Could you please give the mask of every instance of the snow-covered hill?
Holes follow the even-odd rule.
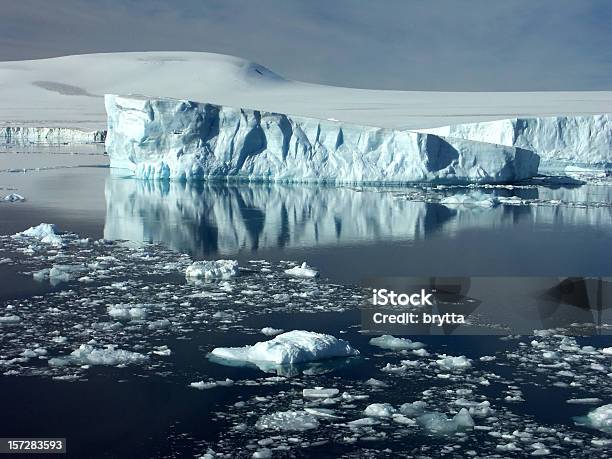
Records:
[[[81,55],[39,60],[0,62],[0,126],[66,127],[88,129],[104,129],[106,125],[103,97],[105,93],[157,96],[194,100],[228,106],[249,108],[324,119],[333,119],[363,125],[404,129],[428,128],[452,124],[517,117],[612,113],[612,92],[577,92],[467,93],[365,90],[317,85],[287,80],[260,65],[239,58],[209,53],[179,52],[140,52]]]

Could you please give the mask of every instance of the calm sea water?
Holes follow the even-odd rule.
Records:
[[[12,234],[45,221],[86,237],[160,243],[198,259],[234,258],[243,263],[253,259],[306,261],[320,270],[322,277],[334,283],[357,284],[368,276],[610,276],[612,272],[612,207],[581,205],[578,203],[612,203],[612,187],[604,185],[552,186],[488,190],[483,192],[528,199],[561,200],[578,204],[570,206],[540,205],[455,208],[436,203],[405,199],[406,190],[280,185],[235,185],[144,182],[113,173],[106,167],[107,158],[94,150],[73,156],[70,148],[11,150],[0,152],[0,197],[14,191],[26,197],[26,202],[0,203],[0,234]],[[268,386],[237,386],[200,392],[171,375],[135,376],[129,368],[91,368],[86,381],[69,382],[40,377],[0,376],[0,436],[67,436],[69,457],[178,457],[202,454],[230,428],[233,422],[213,416],[238,400],[275,395],[292,387],[290,382]],[[338,313],[282,314],[249,317],[244,325],[255,329],[271,325],[289,330],[297,327],[341,336],[363,351],[361,359],[333,371],[333,376],[314,383],[350,386],[351,381],[381,377],[380,368],[385,361],[358,331],[359,311]],[[228,329],[168,339],[176,374],[196,374],[218,379],[244,380],[262,377],[257,369],[225,367],[208,362],[202,351],[221,344],[239,346],[263,339]],[[515,413],[548,425],[563,425],[585,433],[589,430],[574,425],[571,417],[585,414],[584,406],[566,404],[567,390],[545,384],[535,375],[520,381],[525,401],[514,408]],[[430,352],[442,352],[474,358],[507,350],[509,344],[496,337],[422,337]],[[289,454],[323,457],[387,449],[399,453],[404,445],[437,445],[441,440],[418,434],[412,437],[348,446],[335,443],[295,450]],[[0,266],[0,301],[28,297],[68,287],[40,284],[14,267]],[[432,381],[407,381],[389,388],[385,400],[396,403],[415,398],[432,385]],[[581,344],[604,347],[612,344],[608,336],[581,338]],[[493,397],[503,391],[504,383],[483,388],[483,394]],[[510,379],[515,372],[509,364],[490,369]]]

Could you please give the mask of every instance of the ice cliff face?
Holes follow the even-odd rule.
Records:
[[[462,124],[424,130],[422,132],[451,137],[518,147],[533,151],[541,157],[543,163],[561,161],[592,165],[612,163],[612,115],[607,114],[588,116],[567,116],[505,119],[497,121]]]
[[[108,118],[108,131],[106,146],[113,167],[130,169],[137,177],[157,179],[199,179],[222,178],[258,181],[351,183],[360,182],[507,182],[530,177],[538,171],[539,157],[528,150],[461,139],[442,138],[431,134],[362,126],[253,110],[233,108],[181,100],[105,95],[105,101]]]
[[[101,143],[105,141],[107,131],[103,130],[90,131],[73,128],[35,127],[9,126],[2,126],[0,129],[0,142],[11,143],[47,143],[51,144],[80,143]]]

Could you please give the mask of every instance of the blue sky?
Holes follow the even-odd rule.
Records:
[[[14,60],[93,52],[156,50],[210,51],[240,56],[262,64],[289,78],[345,86],[390,89],[453,90],[612,90],[612,0],[377,0],[179,0],[169,1],[147,0],[21,0],[4,2],[0,19],[0,60]]]

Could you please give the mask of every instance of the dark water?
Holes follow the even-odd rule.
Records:
[[[0,172],[0,196],[14,189],[28,198],[23,203],[0,203],[0,234],[11,234],[46,221],[85,237],[157,242],[198,259],[233,258],[243,263],[253,259],[306,261],[320,270],[322,277],[341,284],[355,284],[368,276],[610,276],[612,272],[612,208],[608,206],[498,206],[491,208],[453,208],[438,203],[406,200],[401,190],[269,185],[220,185],[144,182],[109,173],[103,156],[93,155],[85,161],[79,157],[68,158],[71,168],[21,172]],[[258,369],[219,366],[204,358],[207,351],[218,345],[242,346],[265,338],[229,329],[168,338],[174,375],[136,374],[129,368],[94,367],[86,371],[86,380],[77,382],[55,381],[43,376],[0,376],[0,436],[67,436],[69,457],[192,457],[215,445],[236,421],[216,415],[236,402],[258,396],[272,396],[293,387],[291,380],[273,385],[239,385],[200,391],[187,387],[196,378],[245,380],[263,377]],[[359,311],[337,313],[281,313],[250,317],[241,324],[256,329],[269,325],[287,330],[298,328],[340,335],[363,352],[361,356],[325,375],[295,380],[307,386],[344,386],[373,377],[382,379],[380,368],[393,358],[367,344],[370,337],[358,333]],[[562,426],[588,436],[593,431],[575,426],[571,417],[585,414],[585,406],[564,403],[571,396],[597,396],[593,387],[569,394],[567,389],[550,385],[537,371],[524,375],[509,361],[480,364],[501,377],[478,393],[498,401],[511,381],[520,386],[525,402],[503,408],[544,425]],[[330,457],[345,454],[361,455],[406,454],[421,444],[424,455],[436,456],[438,443],[454,444],[418,433],[410,437],[363,442],[348,446],[338,443],[294,449],[288,455]],[[419,337],[429,351],[473,358],[517,349],[515,344],[494,337]],[[588,185],[541,187],[484,192],[531,199],[610,203],[611,186]],[[389,390],[373,394],[370,400],[397,404],[418,399],[423,390],[459,387],[448,382],[407,377],[401,380],[393,379]],[[0,265],[1,301],[42,294],[68,287],[43,285],[11,268]],[[609,335],[579,339],[581,345],[612,346]],[[467,447],[474,449],[490,440],[486,433],[476,432]],[[557,457],[588,457],[576,449],[553,451]],[[248,457],[252,453],[234,438],[237,455]],[[603,403],[610,403],[609,392],[603,393]]]

